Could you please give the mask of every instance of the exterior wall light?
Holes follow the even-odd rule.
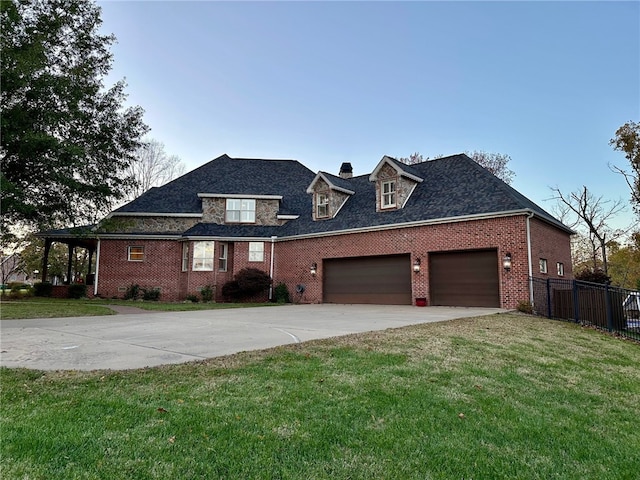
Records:
[[[416,258],[413,264],[413,270],[415,273],[419,273],[421,268],[421,260],[420,258]]]
[[[504,256],[503,261],[503,267],[506,271],[510,271],[510,270],[512,266],[512,257],[510,253],[508,253]]]
[[[310,270],[311,275],[314,276],[316,275],[317,271],[317,263],[313,262],[315,263],[312,263]]]

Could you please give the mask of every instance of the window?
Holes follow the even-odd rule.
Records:
[[[382,208],[394,207],[396,204],[396,181],[386,181],[382,183]]]
[[[219,271],[226,272],[227,270],[228,248],[228,244],[226,243],[220,243],[218,244],[219,248],[218,256],[219,264]]]
[[[328,195],[323,193],[318,193],[316,198],[317,208],[316,216],[319,218],[326,217],[328,216]]]
[[[539,265],[540,273],[544,273],[544,274],[548,273],[547,264],[547,260],[543,258],[542,257],[539,261]]]
[[[557,275],[560,276],[564,276],[564,264],[560,262],[558,262],[557,265]]]
[[[260,262],[264,261],[264,242],[249,242],[249,262]]]
[[[128,261],[131,261],[140,262],[144,261],[144,247],[142,246],[128,246]]]
[[[255,223],[255,213],[256,205],[254,199],[226,199],[226,222],[245,223]]]
[[[214,241],[201,241],[199,242],[194,242],[193,247],[193,271],[212,271],[214,262]]]
[[[188,269],[189,257],[189,246],[187,242],[184,242],[182,246],[182,271],[187,271]]]

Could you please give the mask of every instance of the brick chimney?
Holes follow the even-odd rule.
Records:
[[[343,162],[340,168],[339,177],[345,179],[352,178],[353,174],[353,169],[351,163],[345,162]]]

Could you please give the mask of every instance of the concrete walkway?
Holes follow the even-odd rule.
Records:
[[[293,305],[180,312],[125,313],[111,316],[59,318],[55,319],[0,320],[0,366],[53,370],[129,369],[193,361],[245,351],[262,349],[298,342],[403,326],[497,313],[505,310],[488,308],[469,308],[323,304],[319,305]]]

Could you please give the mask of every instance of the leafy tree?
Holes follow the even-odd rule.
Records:
[[[515,176],[515,172],[508,168],[508,164],[511,160],[510,156],[506,154],[494,153],[490,153],[482,151],[475,151],[473,152],[464,152],[472,159],[506,183],[511,184]],[[438,155],[432,158],[424,156],[417,151],[408,157],[398,157],[399,161],[408,165],[412,165],[433,159],[443,158],[443,155]]]
[[[637,289],[640,281],[640,232],[636,232],[631,235],[631,239],[625,244],[621,244],[617,242],[610,242],[608,255],[609,259],[609,273],[613,284],[630,289]]]
[[[632,201],[635,205],[636,212],[640,210],[640,123],[631,121],[626,123],[617,130],[614,138],[610,140],[610,145],[614,146],[615,150],[624,152],[626,158],[629,162],[631,170],[630,172],[624,169],[617,167],[612,167],[614,170],[623,175],[631,191]]]
[[[0,101],[2,134],[0,156],[2,171],[0,175],[2,226],[19,222],[41,228],[65,223],[78,224],[84,222],[88,208],[108,210],[111,201],[122,197],[134,181],[125,174],[147,128],[142,119],[143,111],[140,107],[125,108],[124,80],[105,90],[103,80],[112,67],[112,55],[108,49],[115,39],[112,35],[101,35],[98,30],[101,24],[100,9],[92,0],[3,0],[0,5],[2,63],[0,78]]]
[[[589,270],[591,269],[587,269],[579,272],[574,275],[574,278],[577,280],[607,285],[611,283],[610,277],[601,269]]]
[[[135,151],[135,157],[129,164],[127,168],[128,176],[137,179],[137,184],[130,189],[127,196],[127,200],[133,200],[154,186],[160,186],[183,174],[185,169],[185,165],[177,155],[168,155],[165,150],[165,145],[157,139],[149,139]]]

